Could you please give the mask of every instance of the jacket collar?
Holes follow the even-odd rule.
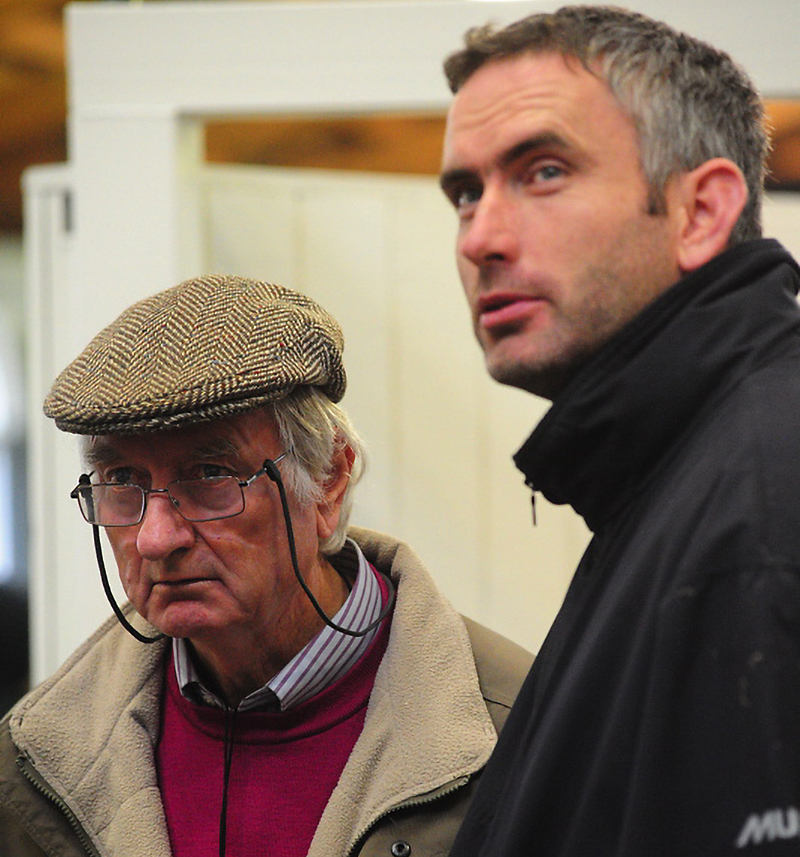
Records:
[[[800,314],[795,297],[800,285],[800,268],[778,241],[762,239],[736,246],[685,277],[657,299],[602,348],[570,382],[514,458],[532,490],[541,492],[551,503],[571,505],[596,532],[641,489],[670,446],[690,427],[696,416],[746,374],[786,348],[787,334],[800,328]]]
[[[413,799],[428,798],[462,784],[485,765],[496,743],[496,732],[482,696],[470,640],[462,619],[436,587],[417,555],[404,543],[364,529],[352,528],[349,532],[369,561],[398,585],[389,643],[375,680],[364,727],[320,821],[309,855],[349,854],[359,840],[379,817]],[[431,676],[447,675],[446,683],[431,682]]]

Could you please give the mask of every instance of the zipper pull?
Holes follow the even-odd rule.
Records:
[[[531,493],[532,518],[533,526],[537,526],[536,505],[536,494],[534,486],[531,482],[526,480],[525,485],[530,489]]]

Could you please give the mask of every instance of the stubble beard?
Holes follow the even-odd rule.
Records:
[[[537,330],[511,329],[496,342],[485,341],[475,329],[485,355],[487,371],[494,380],[505,385],[516,387],[546,399],[554,400],[585,364],[650,303],[677,280],[679,273],[673,269],[663,217],[642,212],[621,227],[616,238],[581,271],[570,290],[572,294],[581,296],[577,301],[567,304],[550,302],[551,316],[546,327]],[[488,290],[494,270],[480,271],[481,287]],[[524,343],[514,347],[512,340],[518,336]],[[503,354],[507,339],[509,353]]]
[[[608,308],[594,293],[587,296],[578,308],[566,316],[557,308],[553,307],[554,316],[550,330],[528,333],[521,331],[515,335],[530,338],[529,347],[515,357],[498,355],[493,360],[492,349],[482,342],[487,370],[490,376],[499,383],[515,387],[545,399],[554,400],[580,370],[625,322],[621,320],[616,307]],[[503,346],[502,341],[494,347],[500,351]]]

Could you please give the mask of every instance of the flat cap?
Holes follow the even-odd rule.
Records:
[[[94,338],[84,351],[59,375],[44,403],[44,411],[62,431],[92,435],[154,431],[227,417],[285,397],[299,386],[317,386],[334,402],[341,400],[347,384],[342,360],[343,336],[338,323],[312,299],[282,286],[234,276],[210,275],[191,279],[132,305]]]

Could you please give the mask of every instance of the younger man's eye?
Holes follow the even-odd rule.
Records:
[[[551,182],[564,176],[566,171],[560,164],[551,162],[534,164],[530,169],[528,181],[535,184]]]
[[[457,210],[462,210],[471,206],[478,202],[481,196],[480,189],[473,187],[469,187],[461,189],[453,195],[453,203]]]

